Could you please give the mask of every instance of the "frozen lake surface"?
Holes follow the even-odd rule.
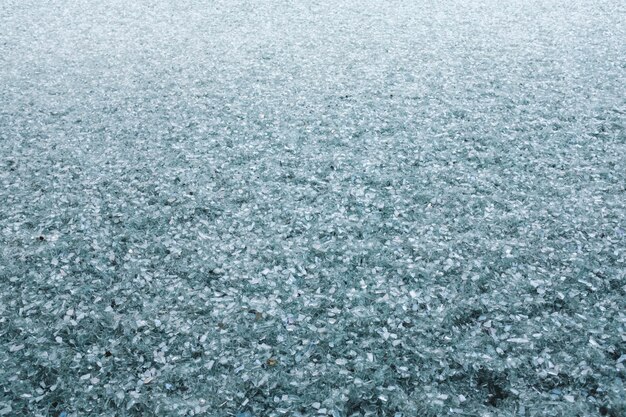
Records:
[[[625,416],[626,344],[626,3],[618,0],[580,1],[290,1],[2,0],[0,10],[0,416],[8,416],[376,416]]]

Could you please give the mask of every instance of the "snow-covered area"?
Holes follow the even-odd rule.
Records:
[[[395,416],[626,416],[626,3],[620,0],[570,1],[196,0],[4,0],[0,2],[0,416]]]

